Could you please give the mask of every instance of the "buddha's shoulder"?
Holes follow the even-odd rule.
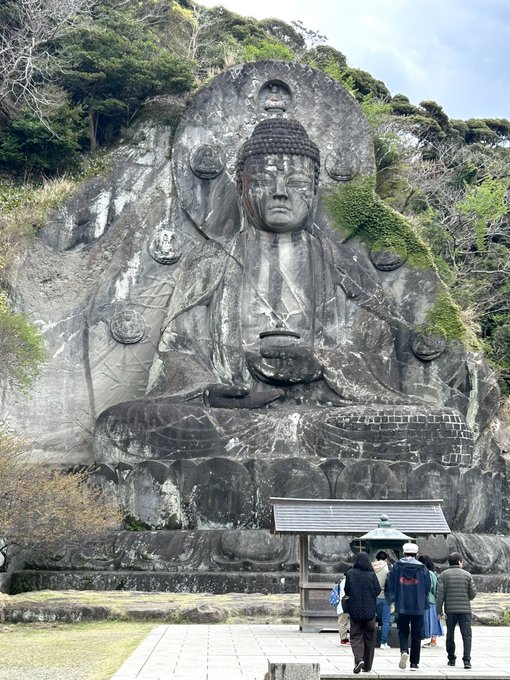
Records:
[[[216,264],[224,260],[228,255],[228,247],[221,243],[215,240],[207,240],[197,244],[194,244],[186,254],[182,261],[182,268],[186,269],[190,266],[197,267],[198,269],[207,268]]]

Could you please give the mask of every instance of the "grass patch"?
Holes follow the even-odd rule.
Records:
[[[72,677],[84,680],[108,680],[144,638],[154,627],[153,623],[99,622],[79,624],[46,624],[4,625],[0,627],[0,633],[2,637],[2,669],[10,674],[3,677],[34,679],[41,677]]]
[[[4,217],[11,229],[26,233],[32,233],[45,224],[48,213],[51,209],[58,207],[70,194],[76,186],[76,181],[66,176],[54,179],[46,180],[41,185],[7,183],[9,182],[0,183],[0,212]]]
[[[0,179],[0,276],[4,273],[1,271],[14,261],[21,244],[46,224],[50,211],[58,207],[72,192],[76,186],[76,181],[69,178],[60,178],[48,180],[39,185],[14,183]]]
[[[186,594],[168,592],[124,591],[67,590],[63,591],[42,590],[25,592],[14,595],[9,595],[5,593],[0,593],[0,605],[18,605],[23,602],[29,602],[35,604],[59,604],[72,603],[84,605],[114,606],[123,607],[129,604],[152,603],[167,603],[177,601],[185,601],[188,605],[206,601],[210,594],[204,593]],[[226,603],[229,599],[229,595],[215,595],[215,600]]]
[[[225,594],[212,596],[208,593],[184,593],[162,592],[128,591],[111,591],[71,590],[61,591],[43,590],[19,593],[15,595],[0,593],[0,606],[5,605],[12,606],[17,608],[22,607],[54,605],[101,606],[108,607],[115,618],[122,619],[127,617],[127,609],[133,606],[177,604],[181,607],[189,607],[211,603],[228,608],[235,604],[254,601],[258,603],[263,602],[271,604],[294,599],[297,595],[287,595],[273,594],[269,595],[253,594]]]

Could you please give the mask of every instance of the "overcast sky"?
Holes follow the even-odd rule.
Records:
[[[450,118],[495,117],[510,118],[510,0],[222,0],[199,0],[203,5],[211,6],[219,4],[242,15],[259,18],[276,17],[288,22],[299,19],[309,28],[319,31],[327,36],[326,42],[342,52],[351,66],[363,69],[384,82],[392,94],[403,93],[415,104],[427,99],[438,101]]]

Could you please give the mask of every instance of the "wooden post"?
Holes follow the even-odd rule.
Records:
[[[306,628],[308,620],[307,612],[309,608],[308,575],[308,560],[309,538],[308,534],[300,534],[300,548],[299,552],[300,558],[300,574],[299,581],[300,603],[300,630],[303,630],[304,624]]]

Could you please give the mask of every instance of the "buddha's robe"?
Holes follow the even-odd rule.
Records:
[[[446,457],[469,455],[473,441],[462,416],[454,409],[442,409],[401,392],[390,309],[382,291],[363,256],[317,231],[278,235],[248,229],[240,232],[228,245],[209,240],[188,254],[181,266],[162,331],[157,354],[151,368],[146,398],[115,405],[99,415],[96,430],[96,458],[103,461],[198,458],[206,456],[230,456],[238,459],[297,455],[384,458],[407,461],[422,455],[428,437],[441,439]],[[208,406],[206,393],[210,384],[242,385],[262,397],[276,386],[251,374],[246,353],[259,351],[261,333],[279,328],[300,335],[296,341],[312,349],[321,369],[315,379],[278,384],[282,396],[260,408],[216,408]]]
[[[261,333],[279,328],[299,333],[299,342],[313,349],[323,368],[323,378],[310,384],[289,386],[284,397],[273,404],[272,409],[297,400],[320,405],[359,403],[410,403],[400,391],[388,305],[376,280],[365,274],[358,261],[361,255],[304,231],[278,235],[253,229],[239,233],[227,249],[218,242],[208,241],[186,258],[175,286],[149,382],[148,396],[162,395],[179,397],[184,400],[200,399],[207,385],[213,383],[242,383],[251,389],[263,390],[269,387],[252,376],[246,362],[245,351],[258,351]]]

